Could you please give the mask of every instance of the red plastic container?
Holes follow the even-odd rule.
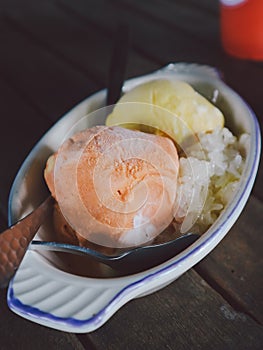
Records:
[[[221,37],[223,46],[226,52],[236,57],[246,59],[259,60],[263,60],[263,0],[220,0]]]

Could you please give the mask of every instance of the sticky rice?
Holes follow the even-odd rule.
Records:
[[[239,137],[235,137],[230,130],[225,127],[223,128],[218,128],[211,132],[207,133],[199,133],[196,135],[199,141],[186,146],[184,149],[185,156],[180,157],[177,201],[176,201],[174,217],[174,225],[177,230],[186,231],[190,229],[201,234],[207,230],[207,228],[213,224],[234,194],[239,182],[244,167],[246,154],[248,150],[249,140],[249,135],[243,134]]]

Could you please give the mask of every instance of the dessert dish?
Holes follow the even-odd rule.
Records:
[[[136,274],[113,277],[111,273],[95,274],[97,267],[90,263],[75,264],[71,257],[67,262],[57,259],[50,251],[45,254],[29,249],[8,289],[8,304],[12,311],[33,322],[64,331],[82,333],[90,332],[100,327],[118,310],[126,303],[132,299],[150,294],[168,285],[188,270],[211,252],[227,234],[240,215],[250,195],[257,172],[260,155],[261,134],[257,118],[249,106],[239,95],[223,82],[216,70],[210,67],[193,64],[178,63],[169,65],[155,72],[129,80],[124,84],[123,93],[127,93],[137,86],[153,80],[165,79],[185,81],[222,111],[225,121],[225,126],[232,131],[239,143],[245,145],[244,164],[238,184],[224,208],[217,217],[196,242],[174,257],[159,265]],[[99,125],[105,125],[106,116],[111,114],[111,109],[108,114],[92,112],[105,107],[106,90],[102,90],[86,99],[63,117],[46,133],[32,150],[18,172],[10,193],[9,212],[9,226],[38,206],[48,194],[43,178],[43,170],[49,156],[57,151],[69,132],[76,133],[81,130]],[[54,231],[50,226],[44,226],[36,239],[48,240],[53,237]],[[241,134],[248,134],[247,142],[241,139]],[[179,188],[180,170],[177,182]],[[210,137],[208,132],[205,136]]]

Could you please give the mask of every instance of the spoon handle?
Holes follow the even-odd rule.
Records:
[[[128,25],[124,24],[120,24],[116,31],[116,35],[111,58],[109,73],[109,78],[107,98],[107,105],[112,105],[116,103],[121,96],[122,89],[124,81],[126,66],[127,66],[128,54],[130,42],[130,30]]]
[[[0,287],[5,287],[15,273],[20,264],[31,241],[49,213],[52,207],[53,198],[50,195],[39,207],[34,210],[27,216],[0,234]]]

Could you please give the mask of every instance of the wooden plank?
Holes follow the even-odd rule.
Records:
[[[219,10],[219,4],[218,0],[201,0],[203,1],[197,0],[186,0],[188,1],[182,0],[178,0],[175,2],[183,4],[189,7],[194,8],[202,9],[202,13],[203,12],[209,15],[209,14],[216,15],[217,17]],[[173,2],[173,0],[166,0],[169,2]]]
[[[176,3],[187,7],[191,9],[193,8],[193,9],[197,8],[198,10],[202,10],[202,12],[207,14],[214,15],[218,15],[219,9],[219,2],[216,0],[201,0],[203,1],[197,0],[176,0]],[[174,1],[172,0],[164,0],[164,2],[168,8],[174,4]],[[159,1],[161,2],[163,0]]]
[[[135,0],[113,0],[122,7],[126,7],[129,10],[145,17],[153,20],[158,23],[162,23],[164,27],[173,32],[181,31],[184,37],[189,36],[191,41],[200,39],[205,45],[209,45],[210,49],[219,50],[219,26],[213,25],[218,22],[218,12],[208,14],[200,6],[196,6],[190,1],[179,1],[174,2],[167,0],[162,1],[158,0],[147,0],[141,1]]]
[[[51,122],[42,118],[37,110],[25,103],[23,98],[17,94],[15,90],[0,79],[1,119],[1,139],[0,156],[1,160],[0,177],[0,207],[3,213],[7,216],[7,201],[10,188],[17,171],[30,150],[33,146],[48,128],[50,126]]]
[[[207,62],[208,53],[217,61],[217,55],[206,46],[185,32],[183,32],[179,29],[173,31],[169,28],[163,26],[163,24],[150,17],[144,15],[128,8],[123,1],[114,1],[110,2],[106,0],[99,0],[95,2],[82,0],[76,0],[73,7],[71,0],[56,0],[63,7],[67,7],[73,10],[73,14],[77,13],[82,18],[99,23],[105,28],[110,29],[113,23],[118,23],[120,20],[129,24],[133,34],[134,46],[136,50],[160,64],[165,64],[176,61],[190,61]]]
[[[239,219],[229,233],[214,251],[196,266],[195,270],[205,279],[238,309],[254,317],[259,323],[263,324],[263,263],[262,248],[263,244],[262,223],[263,203],[255,198],[251,196],[248,204]]]
[[[0,73],[17,91],[30,104],[43,116],[50,120],[54,121],[80,101],[99,88],[99,84],[92,81],[80,71],[61,59],[50,52],[30,38],[20,32],[12,22],[5,19],[0,22],[0,36],[1,44],[0,67]],[[18,107],[17,113],[20,112]]]
[[[190,6],[195,6],[201,8],[202,8],[203,11],[207,13],[208,12],[215,14],[218,14],[219,7],[219,3],[218,0],[201,0],[203,1],[195,0],[187,0],[187,2]],[[181,2],[186,2],[185,0],[178,0]]]
[[[6,289],[0,289],[0,309],[1,317],[0,328],[1,350],[33,349],[44,350],[48,349],[53,350],[57,349],[70,350],[81,350],[85,349],[74,334],[65,333],[48,328],[28,321],[16,315],[7,308],[6,301]]]
[[[87,29],[91,30],[91,32],[99,33],[102,37],[100,41],[113,41],[119,24],[123,23],[128,24],[125,18],[120,17],[109,21],[109,26],[105,26],[105,15],[111,15],[114,10],[109,3],[101,4],[97,2],[95,3],[84,3],[85,6],[92,6],[92,13],[90,10],[88,15],[82,11],[83,9],[78,6],[72,6],[72,2],[56,1],[58,8],[70,17],[72,20],[82,24]],[[129,55],[126,72],[126,78],[130,78],[136,76],[149,73],[161,67],[158,60],[156,61],[144,54],[143,50],[137,47],[134,41],[134,34],[131,26],[129,25],[131,35]],[[93,17],[93,12],[98,5],[98,12],[104,13],[100,20]]]
[[[7,226],[7,220],[5,216],[3,215],[1,211],[0,212],[0,232],[2,232]]]
[[[113,35],[117,22],[113,22],[110,31],[102,35],[91,26],[87,20],[84,26],[81,20],[74,18],[68,11],[62,11],[60,7],[52,1],[47,1],[37,4],[33,1],[27,0],[20,6],[10,4],[5,8],[5,12],[9,20],[22,32],[37,41],[49,51],[65,60],[92,77],[98,81],[101,86],[105,87],[107,83],[110,60],[112,48]],[[156,66],[143,58],[138,54],[131,51],[129,65],[129,77],[140,74],[145,71],[146,67],[150,70]],[[24,21],[26,15],[28,20]],[[52,13],[52,17],[50,19],[50,13]]]
[[[250,317],[233,309],[227,302],[204,282],[192,269],[169,286],[158,292],[146,297],[131,301],[114,315],[111,320],[102,327],[88,336],[98,349],[116,350],[121,349],[149,349],[153,350],[166,349],[175,349],[179,350],[200,349],[204,350],[219,349],[229,350],[234,349],[261,349],[263,340],[262,326],[257,325]]]
[[[260,165],[258,171],[257,176],[254,187],[252,192],[257,198],[263,202],[263,185],[262,187],[263,181],[263,154],[261,153]]]

